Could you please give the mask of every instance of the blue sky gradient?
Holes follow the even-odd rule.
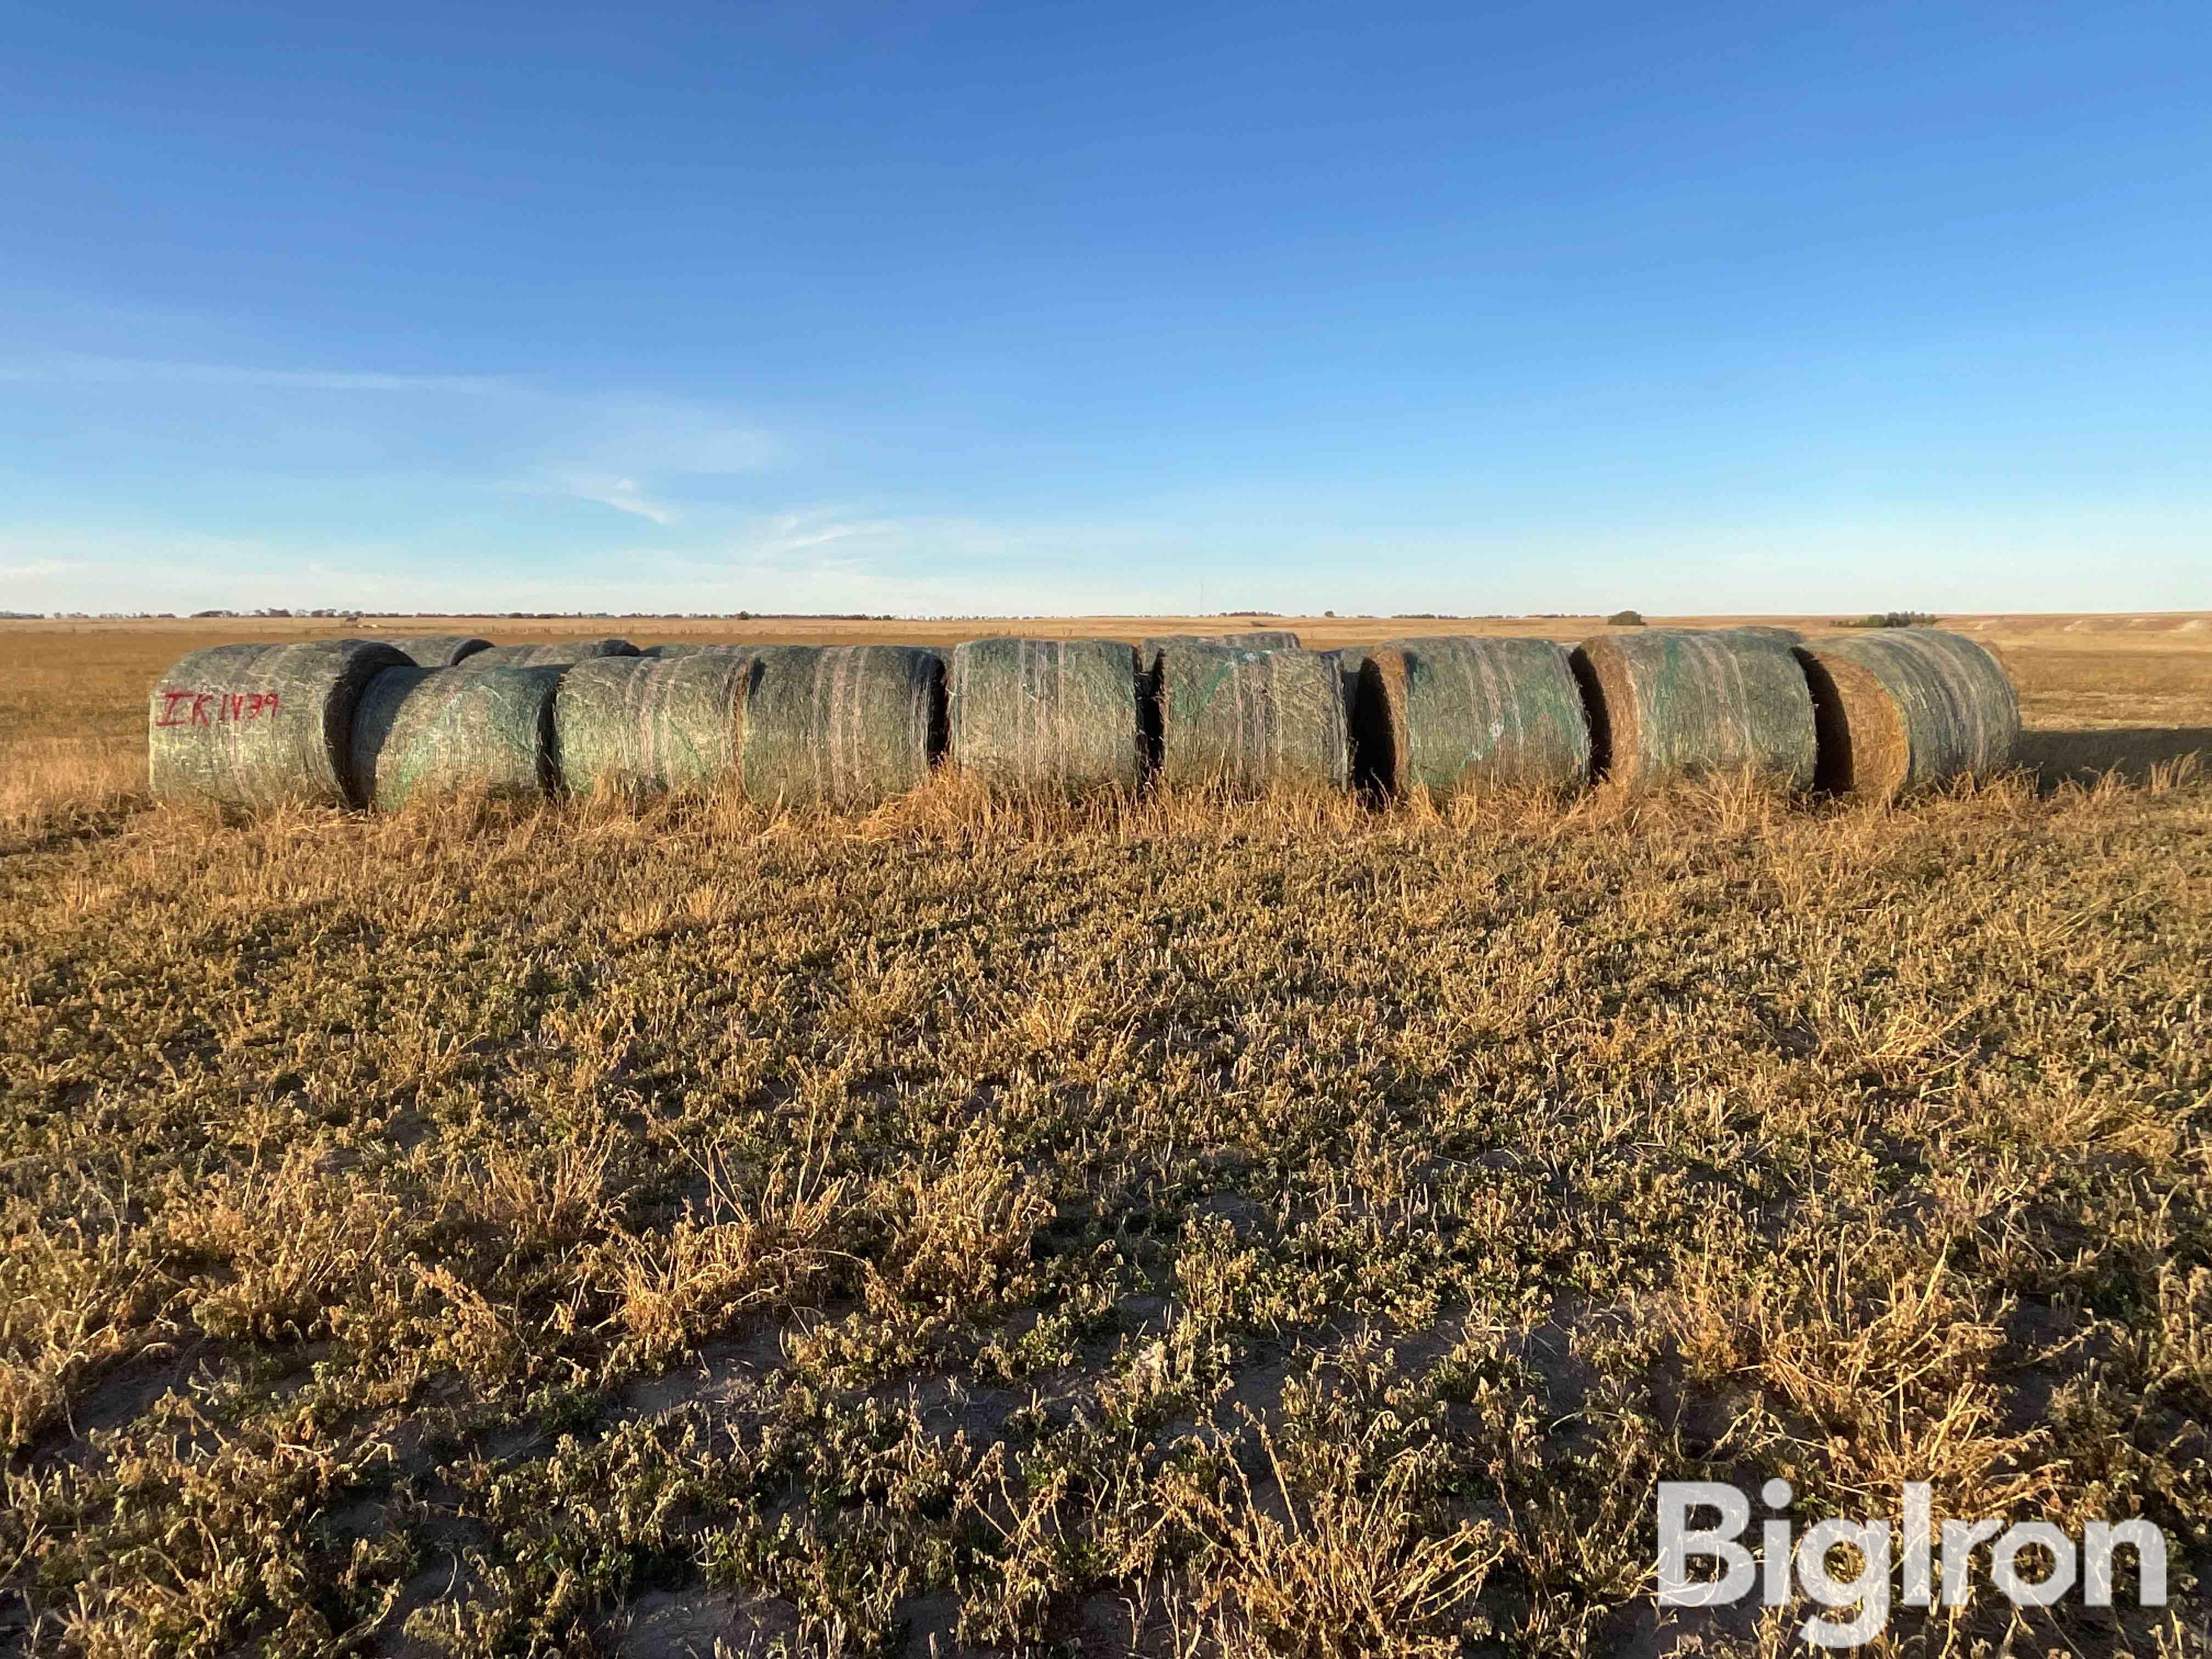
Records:
[[[27,5],[0,42],[0,610],[296,607],[901,611],[931,614],[1217,609],[1460,611],[2173,609],[2212,606],[2210,11],[2202,5],[1080,6],[811,3],[652,9],[398,3],[380,7]]]

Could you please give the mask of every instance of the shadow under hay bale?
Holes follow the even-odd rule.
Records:
[[[495,798],[526,798],[549,793],[557,782],[553,761],[553,705],[564,668],[436,669],[419,667],[387,668],[371,681],[355,713],[350,739],[350,769],[367,805],[390,812],[416,797],[481,792]]]
[[[1364,786],[1401,798],[1423,788],[1443,797],[1482,788],[1577,787],[1587,780],[1592,745],[1583,702],[1567,649],[1553,641],[1530,638],[1449,636],[1395,641],[1369,649],[1359,676],[1355,745]]]
[[[158,682],[149,703],[149,788],[157,798],[200,798],[230,805],[265,806],[292,804],[338,806],[362,804],[362,795],[349,769],[349,737],[356,707],[370,681],[385,670],[411,665],[400,652],[380,641],[349,640],[281,645],[242,644],[211,647],[187,654]]]
[[[1571,659],[1589,718],[1594,771],[1628,788],[1643,788],[1681,779],[1751,770],[1800,789],[1814,782],[1817,746],[1812,697],[1791,646],[1751,630],[1653,630],[1594,636],[1576,648]]]
[[[472,636],[416,636],[386,639],[380,641],[398,650],[419,667],[434,668],[450,666],[469,658],[495,648],[490,641]]]
[[[944,665],[935,651],[905,646],[870,645],[845,647],[773,646],[750,650],[751,672],[744,696],[740,772],[746,798],[764,803],[870,807],[923,785],[947,745]]]
[[[1069,641],[1000,637],[966,642],[954,649],[949,678],[950,757],[953,764],[996,793],[1079,795],[1109,790],[1133,793],[1140,783],[1142,763],[1136,650],[1122,642],[1098,640]]]
[[[2173,772],[2185,766],[2212,767],[2212,727],[2116,727],[2099,729],[2030,729],[2021,732],[2014,748],[2014,762],[2035,773],[2039,787],[2046,793],[2066,783],[2093,783],[2110,772],[2131,786],[2148,782],[2160,770]]]
[[[494,647],[467,658],[469,667],[516,667],[568,665],[604,658],[626,658],[639,655],[635,647],[627,641],[612,637],[568,641]]]
[[[1819,635],[1796,648],[1814,700],[1819,742],[1816,781],[1822,789],[1885,799],[1962,776],[1993,775],[2011,765],[2021,726],[2017,696],[2007,673],[1985,648],[1963,636],[1928,628]]]
[[[563,673],[554,702],[553,750],[562,787],[573,795],[599,793],[648,793],[707,789],[737,781],[744,702],[754,664],[750,651],[707,651],[669,659],[630,655],[602,657],[576,664]]]
[[[1343,789],[1350,781],[1350,747],[1341,683],[1336,665],[1320,653],[1287,648],[1251,649],[1176,639],[1158,642],[1142,664],[1146,702],[1152,705],[1146,731],[1157,731],[1156,775],[1164,782],[1182,787],[1220,783],[1239,790],[1260,792],[1279,784],[1319,784]]]

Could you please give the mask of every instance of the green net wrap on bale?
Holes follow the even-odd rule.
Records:
[[[908,646],[872,645],[845,647],[784,646],[756,647],[744,706],[741,773],[746,798],[764,803],[869,807],[921,786],[946,745],[945,666],[936,652]]]
[[[427,668],[452,666],[465,659],[493,648],[490,641],[471,636],[415,636],[387,639],[381,641],[399,651],[418,666]]]
[[[665,659],[696,654],[704,650],[717,648],[699,643],[664,643],[641,648],[638,654],[649,658]]]
[[[1156,763],[1159,778],[1172,784],[1224,783],[1255,791],[1279,783],[1302,782],[1345,787],[1350,781],[1350,751],[1341,682],[1336,665],[1318,653],[1293,649],[1251,649],[1175,640],[1165,642],[1146,665],[1157,731]]]
[[[368,805],[389,812],[414,797],[478,792],[504,799],[545,794],[555,782],[551,754],[553,701],[564,671],[559,667],[469,669],[386,668],[370,683],[356,709],[350,736],[351,771]]]
[[[1816,746],[1812,702],[1803,673],[1789,643],[1751,630],[1650,630],[1599,636],[1584,641],[1572,654],[1590,720],[1595,766],[1606,775],[1632,788],[1656,785],[1674,779],[1752,769],[1802,789],[1814,783]]]
[[[149,787],[158,798],[196,797],[240,806],[361,805],[364,797],[349,768],[350,728],[356,705],[369,683],[384,670],[410,665],[402,653],[380,641],[352,640],[283,645],[232,645],[189,653],[157,683],[149,704]]]
[[[1991,774],[2010,766],[2021,729],[2017,696],[2003,669],[1986,649],[1964,636],[1929,629],[1911,628],[1814,637],[1797,649],[1814,700],[1820,746],[1817,781],[1820,787],[1887,798],[1960,776]]]
[[[469,667],[509,667],[568,665],[604,658],[627,658],[637,655],[636,648],[629,641],[614,637],[558,642],[495,647],[471,656],[466,661]]]
[[[1395,641],[1366,649],[1358,698],[1358,740],[1362,781],[1403,798],[1421,788],[1443,796],[1487,787],[1573,787],[1585,781],[1591,758],[1590,738],[1581,694],[1565,648],[1552,641],[1528,638],[1452,636]]]
[[[1161,649],[1177,645],[1203,645],[1235,647],[1250,650],[1300,649],[1301,642],[1297,633],[1287,630],[1252,629],[1243,633],[1198,635],[1170,635],[1146,637],[1139,645],[1140,668],[1149,673]]]
[[[953,764],[1003,793],[1083,794],[1108,789],[1133,793],[1142,778],[1136,651],[1125,643],[1099,640],[1066,641],[1002,637],[965,642],[953,651],[949,678],[950,753]]]
[[[1801,631],[1778,625],[1756,624],[1745,624],[1724,631],[1771,639],[1784,644],[1795,646],[1802,643],[1805,637]]]
[[[569,793],[654,793],[708,789],[737,780],[745,690],[753,667],[750,652],[710,651],[671,659],[625,656],[602,657],[574,665],[563,675],[554,702],[554,753],[561,783]]]

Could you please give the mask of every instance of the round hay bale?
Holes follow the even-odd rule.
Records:
[[[1291,630],[1255,629],[1242,633],[1196,635],[1183,635],[1146,637],[1139,645],[1140,666],[1149,672],[1160,650],[1172,645],[1205,645],[1233,647],[1252,650],[1301,649],[1299,636]]]
[[[1805,636],[1801,631],[1779,625],[1759,624],[1744,624],[1723,631],[1767,638],[1793,647],[1803,642]]]
[[[1100,640],[1067,641],[1000,637],[963,642],[953,651],[949,683],[950,754],[953,763],[1001,793],[1082,794],[1106,789],[1133,793],[1142,779],[1142,763],[1136,652],[1126,643]]]
[[[745,651],[713,651],[665,659],[632,655],[599,657],[574,665],[562,675],[554,703],[553,752],[561,783],[572,794],[599,792],[648,793],[703,789],[737,780],[744,696],[753,663]]]
[[[386,639],[381,641],[401,652],[419,667],[432,668],[451,666],[467,658],[493,648],[490,641],[472,636],[414,636]]]
[[[704,650],[720,648],[701,643],[680,642],[659,644],[641,648],[637,653],[643,657],[666,659],[696,654]]]
[[[1251,649],[1179,641],[1167,642],[1150,665],[1147,681],[1158,734],[1156,764],[1159,778],[1179,786],[1218,782],[1259,791],[1279,783],[1304,782],[1344,788],[1350,781],[1350,750],[1341,680],[1336,665],[1320,653],[1297,649]]]
[[[415,796],[482,791],[496,797],[530,797],[549,793],[555,784],[551,748],[554,699],[565,671],[560,667],[456,669],[415,667],[386,668],[371,681],[355,712],[350,737],[350,768],[368,805],[389,812]]]
[[[1919,627],[1817,636],[1796,649],[1813,696],[1819,743],[1818,787],[1887,798],[1960,776],[1991,774],[2010,766],[2021,727],[2016,692],[2000,663],[1980,644],[1955,634]]]
[[[511,667],[569,665],[603,658],[637,656],[636,647],[628,641],[613,637],[567,641],[494,647],[474,654],[467,659],[471,667]]]
[[[935,651],[903,645],[776,646],[753,649],[744,713],[741,773],[745,797],[765,803],[869,807],[922,785],[946,746],[945,665]]]
[[[1401,798],[1422,788],[1445,796],[1486,787],[1574,787],[1586,781],[1591,755],[1590,738],[1581,695],[1566,648],[1549,640],[1514,637],[1443,636],[1393,641],[1367,650],[1359,676],[1357,743],[1362,781]]]
[[[191,653],[164,675],[153,691],[149,706],[149,787],[157,797],[198,797],[233,805],[360,805],[363,796],[349,770],[349,735],[356,707],[368,684],[383,670],[410,665],[402,653],[378,641],[349,640],[280,645],[230,645]]]
[[[1771,775],[1796,787],[1808,787],[1814,780],[1815,731],[1810,694],[1790,645],[1751,630],[1651,630],[1595,636],[1575,649],[1573,661],[1589,720],[1595,769],[1629,787],[1643,787],[1679,778],[1748,769]]]

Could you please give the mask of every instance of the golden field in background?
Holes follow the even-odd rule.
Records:
[[[176,656],[222,640],[442,631],[443,623],[0,623],[0,1647],[74,1654],[1150,1654],[1237,1658],[1790,1650],[1810,1607],[1661,1611],[1651,1598],[1656,1480],[1789,1479],[1798,1519],[1893,1514],[1901,1480],[1932,1481],[1938,1516],[2156,1520],[2173,1542],[2171,1608],[2004,1607],[1896,1613],[1887,1652],[2205,1653],[2204,1539],[2212,1522],[2212,629],[2195,618],[1954,618],[2004,655],[2031,728],[2021,774],[1889,808],[1781,798],[1735,780],[1650,798],[1510,799],[1375,811],[1348,797],[1162,795],[1121,808],[1009,808],[945,779],[867,816],[770,815],[734,799],[233,817],[143,799],[145,693]],[[488,636],[953,641],[991,632],[1219,632],[1223,618],[720,626],[629,618],[452,623]],[[1264,618],[1320,646],[1492,628],[1583,638],[1590,623]]]

